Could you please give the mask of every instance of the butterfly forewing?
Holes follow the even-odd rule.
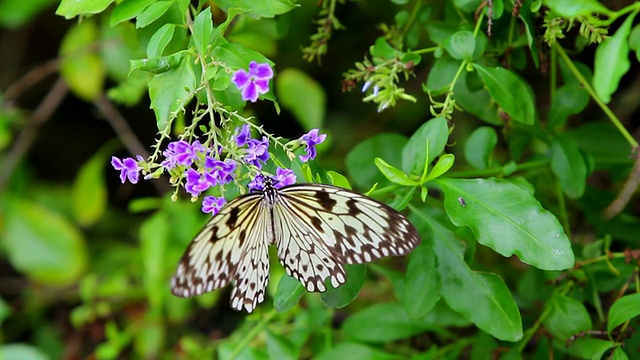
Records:
[[[332,286],[337,287],[347,281],[343,264],[366,263],[385,256],[397,256],[406,254],[418,245],[420,238],[416,230],[405,217],[388,206],[363,195],[333,186],[317,184],[302,184],[286,186],[281,189],[274,188],[270,180],[265,180],[265,191],[242,196],[231,201],[211,220],[192,242],[180,262],[172,283],[172,292],[178,296],[187,297],[196,295],[222,287],[233,281],[234,285],[230,305],[237,310],[244,308],[250,312],[263,300],[269,277],[268,245],[275,243],[278,249],[278,257],[288,274],[296,278],[310,291],[326,291],[325,280],[329,278]]]

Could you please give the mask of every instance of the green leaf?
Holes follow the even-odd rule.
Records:
[[[168,11],[170,7],[174,4],[174,1],[157,1],[148,6],[144,11],[139,14],[136,21],[136,28],[143,28],[149,25],[158,19]]]
[[[587,177],[587,165],[584,157],[578,148],[577,144],[569,138],[561,136],[557,136],[552,140],[551,151],[551,169],[560,182],[561,187],[563,191],[568,197],[576,199],[582,197],[585,190]]]
[[[212,39],[212,35],[214,31],[211,11],[209,7],[208,7],[197,15],[194,21],[193,28],[193,40],[197,50],[201,54],[206,55],[208,52],[208,46],[210,46]]]
[[[627,360],[628,358],[627,354],[625,352],[622,347],[623,346],[619,346],[613,351],[611,359],[614,360]]]
[[[429,164],[442,153],[449,136],[449,131],[446,120],[439,116],[428,121],[419,128],[411,137],[402,150],[402,169],[408,174],[422,176],[426,164]]]
[[[635,53],[637,61],[640,61],[640,24],[639,24],[635,26],[634,27],[629,36],[629,46],[631,50],[635,51]]]
[[[407,186],[414,186],[419,184],[410,178],[401,170],[394,167],[386,162],[380,158],[375,158],[374,162],[380,171],[387,179],[393,183],[400,185]]]
[[[327,290],[321,294],[321,300],[324,305],[331,308],[341,308],[346,306],[356,298],[364,283],[366,272],[366,267],[361,264],[345,264],[345,270],[348,280],[337,288],[333,288],[330,283],[330,278],[326,282]]]
[[[409,260],[405,277],[404,290],[401,299],[401,301],[410,317],[415,319],[427,315],[433,308],[440,298],[440,283],[439,276],[436,272],[436,260],[434,255],[433,240],[430,236],[422,239],[422,243],[409,255]]]
[[[451,36],[445,40],[443,44],[445,49],[453,59],[460,60],[466,60],[470,61],[473,57],[476,44],[473,32],[465,30],[463,30],[455,33]]]
[[[346,158],[346,164],[347,170],[356,187],[368,189],[372,184],[377,183],[382,186],[390,183],[380,172],[374,163],[376,157],[380,157],[390,164],[395,167],[399,167],[402,161],[399,155],[401,151],[407,142],[406,138],[397,134],[386,134],[382,133],[371,137],[357,145],[349,152]]]
[[[440,179],[435,180],[445,194],[445,208],[452,222],[457,226],[467,226],[472,229],[478,242],[493,249],[502,255],[508,257],[515,254],[524,262],[543,270],[563,270],[572,267],[575,261],[570,242],[556,217],[542,207],[529,191],[508,181],[499,179],[480,179],[468,180]],[[462,196],[467,206],[462,208],[458,200]]]
[[[531,90],[526,82],[509,70],[499,67],[493,68],[485,67],[478,64],[473,64],[475,68],[487,87],[488,91],[502,109],[515,120],[522,123],[530,125],[534,123],[535,117],[535,100]]]
[[[431,180],[437,178],[441,176],[449,170],[453,165],[455,161],[455,156],[452,154],[445,154],[440,157],[435,165],[426,178],[426,180]]]
[[[162,291],[166,288],[165,270],[167,245],[169,240],[170,229],[167,214],[163,212],[158,212],[144,221],[140,228],[141,253],[142,263],[144,269],[143,278],[148,300],[153,308],[160,311],[165,293]]]
[[[548,123],[550,128],[555,129],[560,128],[565,126],[569,116],[577,114],[583,111],[586,107],[590,99],[590,96],[583,86],[576,82],[572,82],[564,85],[557,89],[553,97],[548,117]]]
[[[616,342],[589,337],[581,337],[576,340],[567,346],[566,342],[554,341],[554,344],[556,348],[564,349],[565,352],[576,357],[584,359],[590,359],[597,360],[601,359],[605,352],[615,346],[616,346]]]
[[[588,312],[584,305],[579,301],[556,292],[547,305],[548,315],[544,320],[545,327],[555,336],[559,339],[565,341],[571,337],[583,331],[592,329],[592,323]]]
[[[151,37],[147,46],[147,57],[152,58],[156,58],[162,56],[165,49],[170,42],[173,38],[175,30],[175,24],[165,24],[154,33]]]
[[[278,313],[282,313],[294,307],[299,301],[306,291],[304,287],[297,279],[285,274],[280,280],[274,296],[274,307]]]
[[[551,9],[555,13],[562,17],[571,18],[578,16],[588,16],[594,13],[598,13],[606,15],[612,14],[610,13],[612,12],[599,2],[595,0],[575,0],[571,1],[559,0],[544,0],[543,3]]]
[[[537,47],[537,33],[536,35],[537,28],[535,25],[532,14],[532,9],[528,6],[523,6],[518,13],[525,27],[525,32],[530,51],[531,58],[532,58],[537,69],[539,68],[540,56]]]
[[[270,359],[280,359],[285,360],[290,359],[294,360],[300,358],[300,352],[290,339],[282,336],[274,332],[267,328],[266,331],[266,340],[267,352]]]
[[[151,107],[155,112],[158,130],[162,131],[167,127],[170,118],[176,115],[193,97],[196,86],[196,76],[194,72],[193,66],[188,56],[184,56],[177,66],[166,72],[156,75],[151,81],[149,85],[149,94],[151,101]]]
[[[343,341],[314,357],[315,360],[334,360],[338,359],[361,360],[398,360],[402,358],[401,356],[387,353],[378,349],[354,342]]]
[[[104,81],[106,72],[104,65],[97,54],[92,49],[98,39],[98,29],[94,21],[90,19],[86,19],[82,22],[72,27],[67,33],[64,38],[60,49],[60,53],[62,57],[60,68],[60,73],[67,83],[72,92],[84,100],[92,102],[102,94]]]
[[[286,13],[301,5],[289,0],[217,0],[215,4],[226,12],[233,8],[238,8],[246,12],[246,15],[256,19],[261,18],[272,18],[278,15]]]
[[[611,99],[611,95],[617,90],[621,77],[627,73],[631,66],[628,56],[629,50],[629,46],[628,39],[635,16],[638,12],[637,10],[628,16],[624,23],[618,29],[614,35],[606,39],[597,47],[595,55],[593,85],[595,91],[602,100],[607,104]]]
[[[382,343],[410,337],[423,331],[423,327],[416,322],[412,321],[403,306],[397,303],[385,303],[374,305],[358,312],[347,318],[342,327],[344,335],[348,339],[364,342],[375,343]]]
[[[428,224],[433,241],[441,287],[441,295],[449,306],[484,331],[501,340],[508,341],[516,341],[522,338],[522,322],[518,308],[503,280],[496,274],[476,272],[469,268],[463,257],[463,250],[455,235],[450,231],[429,217],[423,216],[419,219]]]
[[[320,84],[307,74],[299,69],[291,68],[287,68],[280,73],[276,78],[277,97],[284,108],[291,111],[300,125],[306,130],[322,127],[325,115],[326,101],[326,93]]]
[[[17,343],[12,344],[8,344],[0,345],[0,359],[7,360],[50,360],[50,358],[47,354],[36,347],[32,345]]]
[[[634,294],[626,295],[616,301],[610,308],[607,326],[607,330],[609,334],[618,326],[623,323],[639,315],[640,315],[640,294],[636,293]]]
[[[110,26],[114,26],[121,22],[129,20],[137,16],[145,10],[149,6],[157,0],[129,0],[118,3],[111,13]]]
[[[59,6],[56,10],[56,15],[64,16],[66,19],[70,19],[76,16],[81,15],[88,15],[100,13],[104,11],[109,5],[116,0],[89,0],[85,1],[69,0],[62,0]]]
[[[468,138],[464,146],[464,154],[466,159],[469,164],[477,169],[487,169],[491,167],[491,155],[497,143],[497,135],[494,129],[490,127],[484,126],[475,129]]]
[[[423,88],[424,92],[429,92],[433,95],[439,95],[447,92],[449,87],[462,63],[461,61],[453,59],[447,56],[445,56],[436,60],[431,70],[428,75],[427,81]]]
[[[71,190],[72,209],[75,218],[78,223],[83,226],[89,226],[95,224],[102,216],[106,210],[107,200],[107,191],[105,182],[104,171],[105,158],[102,153],[98,153],[85,164],[81,168],[77,175]]]
[[[455,85],[454,90],[456,101],[456,105],[458,105],[466,111],[476,116],[489,124],[503,126],[505,121],[500,118],[498,106],[484,86],[479,87],[475,86],[476,80],[481,83],[479,76],[475,73],[463,71]]]
[[[9,203],[6,213],[5,235],[3,239],[3,244],[12,265],[18,270],[26,274],[33,279],[46,284],[63,286],[74,283],[83,274],[87,264],[87,252],[82,234],[66,219],[60,215],[44,207],[22,200],[16,200]]]

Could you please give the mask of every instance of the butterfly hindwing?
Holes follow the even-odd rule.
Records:
[[[249,312],[258,304],[254,300],[264,296],[264,288],[268,279],[268,258],[265,225],[269,215],[261,210],[261,194],[249,194],[235,199],[224,206],[219,213],[210,220],[191,243],[180,261],[172,282],[171,290],[174,295],[182,297],[191,297],[223,287],[234,281],[231,303],[233,308],[239,310],[246,306]]]

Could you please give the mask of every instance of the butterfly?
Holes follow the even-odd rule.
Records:
[[[270,268],[268,245],[276,245],[278,257],[287,274],[297,279],[309,292],[322,292],[326,290],[325,280],[329,279],[332,286],[336,288],[347,281],[344,265],[366,263],[387,256],[399,256],[407,254],[419,244],[420,237],[414,226],[401,214],[387,205],[366,196],[338,187],[320,184],[296,184],[277,188],[274,179],[265,178],[263,189],[240,196],[225,204],[195,237],[186,250],[178,265],[171,284],[171,292],[178,297],[191,297],[233,284],[230,305],[234,310],[252,312],[258,304],[264,301]]]

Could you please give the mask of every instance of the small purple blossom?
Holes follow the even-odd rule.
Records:
[[[208,175],[214,180],[210,181],[213,182],[212,186],[219,184],[225,184],[230,182],[234,179],[232,175],[236,168],[236,162],[231,159],[227,159],[223,162],[219,160],[209,157],[207,157],[204,165]]]
[[[246,144],[250,137],[250,128],[248,124],[244,124],[238,134],[238,130],[236,127],[236,132],[235,139],[237,146],[240,147],[244,146]]]
[[[124,184],[127,178],[132,184],[136,184],[139,179],[139,173],[141,169],[136,160],[130,157],[122,159],[112,156],[111,163],[115,170],[120,170],[120,178],[122,183]],[[139,154],[136,159],[139,161],[143,161],[143,159]]]
[[[264,182],[264,176],[260,174],[259,174],[247,185],[249,189],[251,192],[260,191],[264,190],[265,185]]]
[[[193,196],[198,196],[201,192],[205,191],[211,187],[216,185],[216,179],[209,174],[202,174],[197,171],[193,169],[186,170],[186,179],[185,190]]]
[[[205,213],[211,213],[213,216],[217,214],[226,202],[226,199],[222,197],[206,196],[202,202],[202,211]]]
[[[265,163],[269,158],[269,151],[268,153],[269,142],[265,135],[261,140],[253,139],[249,139],[247,142],[248,146],[246,155],[244,156],[244,160],[248,163],[253,165],[259,168],[263,165],[259,162]]]
[[[180,141],[172,142],[167,145],[167,149],[162,153],[167,159],[160,164],[169,170],[179,165],[190,166],[200,153],[204,153],[206,151],[203,145],[198,141],[196,141],[191,144],[181,139]]]
[[[325,141],[326,137],[326,134],[318,134],[319,129],[313,129],[299,139],[305,144],[305,154],[299,156],[302,162],[306,162],[311,159],[312,161],[316,157],[317,153],[315,146]]]
[[[276,170],[276,175],[274,179],[274,187],[279,188],[296,183],[297,178],[294,172],[290,169],[284,169],[279,166]]]
[[[370,86],[371,86],[372,82],[369,80],[370,81],[366,81],[363,86],[361,91],[363,92],[363,93],[367,91]]]
[[[269,82],[273,75],[273,71],[268,63],[257,64],[255,61],[251,61],[249,65],[249,73],[243,69],[237,70],[232,76],[231,80],[241,92],[242,98],[244,101],[249,100],[255,103],[260,95],[269,92]]]

